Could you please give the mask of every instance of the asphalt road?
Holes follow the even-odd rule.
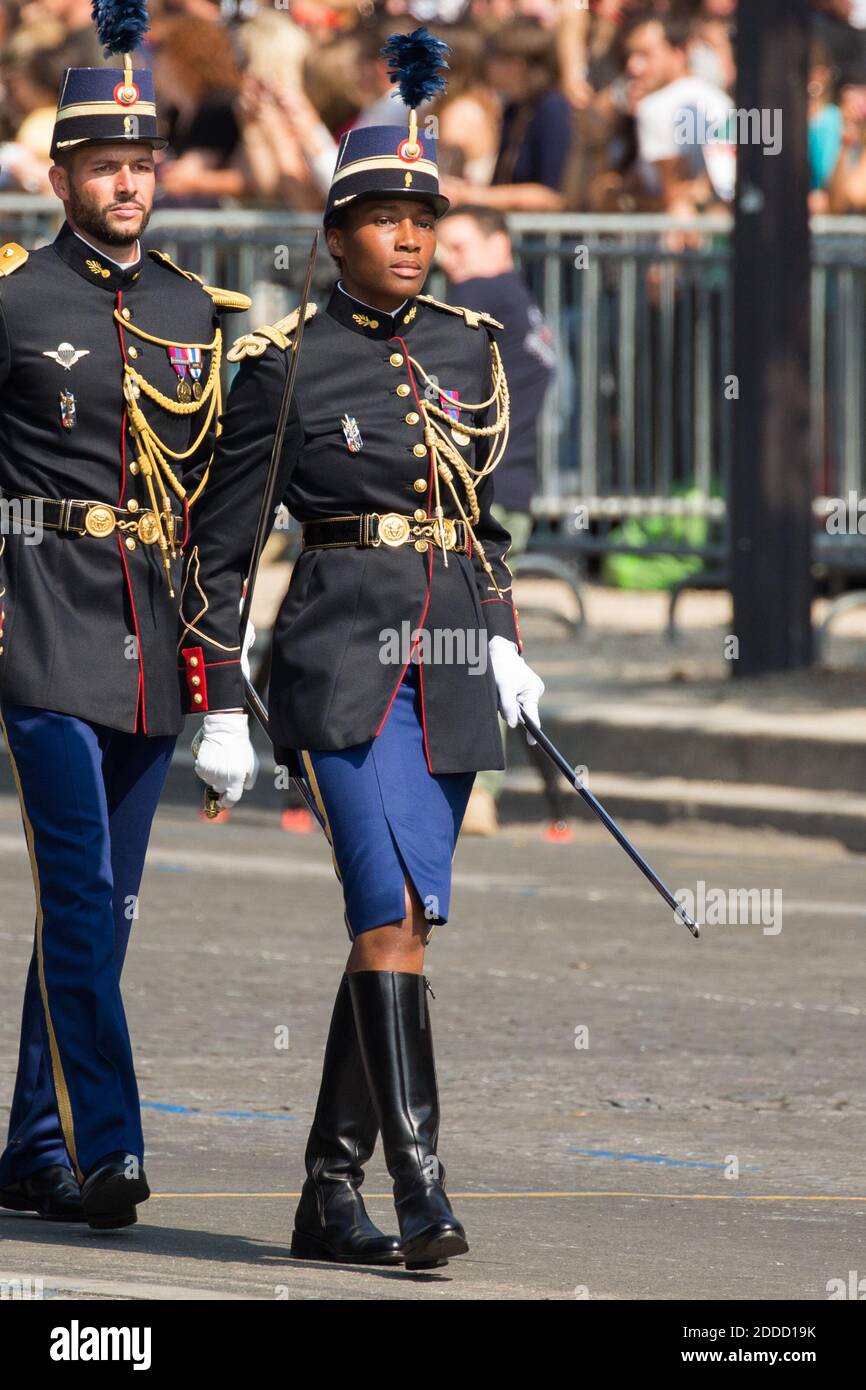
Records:
[[[440,1149],[454,1205],[469,1231],[471,1254],[432,1274],[340,1268],[292,1261],[288,1244],[330,1010],[346,951],[339,892],[324,839],[286,835],[266,812],[241,810],[227,826],[209,826],[172,805],[158,817],[124,984],[144,1107],[148,1175],[155,1194],[129,1232],[97,1233],[0,1212],[0,1278],[40,1279],[45,1297],[272,1299],[827,1299],[828,1281],[866,1275],[864,1137],[864,860],[823,842],[690,826],[629,828],[671,887],[779,890],[774,921],[708,926],[696,944],[610,839],[576,810],[577,840],[570,846],[546,845],[535,828],[511,828],[494,841],[463,840],[455,857],[454,917],[434,934],[428,957],[443,1113]],[[0,800],[0,1125],[5,1127],[14,1076],[20,998],[32,934],[32,887],[15,801]],[[396,1229],[384,1164],[377,1150],[367,1177],[371,1211],[386,1229]],[[289,1048],[274,1045],[288,1028]]]

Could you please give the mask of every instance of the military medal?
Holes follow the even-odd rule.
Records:
[[[59,398],[60,404],[60,417],[63,428],[69,431],[76,425],[76,403],[73,393],[65,390],[60,392]]]
[[[360,451],[363,446],[363,442],[357,422],[355,418],[344,415],[341,420],[342,426],[348,449],[352,453],[356,453]]]
[[[187,370],[193,377],[193,371],[197,366],[197,376],[201,375],[201,349],[180,345],[172,345],[167,348],[171,364],[178,377],[178,382],[176,390],[177,398],[183,404],[189,403],[193,398],[194,391],[193,386],[187,378]],[[196,378],[196,384],[198,388],[198,399],[201,394],[201,388]]]
[[[197,348],[193,348],[189,350],[191,354],[189,365],[189,373],[193,380],[192,389],[193,395],[196,400],[200,400],[203,393],[200,379],[202,372],[202,356],[201,349]]]
[[[451,428],[452,437],[460,445],[467,445],[470,441],[470,436],[457,428],[459,421],[459,391],[440,388],[440,396],[444,412],[454,423]]]

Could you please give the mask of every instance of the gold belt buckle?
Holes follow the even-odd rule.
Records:
[[[114,512],[106,505],[94,505],[85,513],[84,526],[87,533],[94,537],[103,538],[109,535],[116,529],[117,519]]]
[[[445,537],[445,548],[452,551],[455,547],[457,542],[456,528],[452,519],[448,518],[442,518]],[[440,533],[439,523],[437,519],[434,524],[434,533],[439,539]]]
[[[412,533],[416,536],[433,542],[441,547],[442,542],[439,522],[439,518],[433,518],[412,527]],[[451,518],[442,518],[445,541],[445,549],[452,550],[456,547],[456,526]]]
[[[149,545],[157,541],[159,533],[159,528],[156,515],[150,510],[142,514],[137,522],[137,535],[142,544]]]
[[[378,526],[378,537],[381,542],[391,547],[396,547],[402,545],[408,540],[411,530],[410,523],[407,518],[396,513],[387,513],[379,517]]]

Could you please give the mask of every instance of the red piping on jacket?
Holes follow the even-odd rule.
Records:
[[[126,581],[136,636],[139,672],[136,700],[136,712],[133,732],[138,732],[139,710],[141,714],[143,731],[147,733],[146,697],[143,653],[132,585],[121,538],[118,534],[117,541]],[[126,408],[124,408],[121,424],[121,448],[122,474],[120,494],[117,505],[122,507],[126,484],[126,438],[128,418]],[[118,335],[124,365],[127,360],[122,327],[118,323]],[[122,291],[117,290],[117,309],[122,310]]]

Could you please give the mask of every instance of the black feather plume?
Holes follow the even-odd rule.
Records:
[[[438,74],[437,69],[449,67],[444,57],[452,51],[445,42],[436,38],[423,26],[408,34],[392,34],[380,53],[389,60],[389,78],[398,85],[401,99],[408,108],[413,109],[421,105],[446,87],[446,79]]]
[[[92,0],[92,15],[106,58],[112,54],[132,53],[139,45],[150,26],[146,0]]]

